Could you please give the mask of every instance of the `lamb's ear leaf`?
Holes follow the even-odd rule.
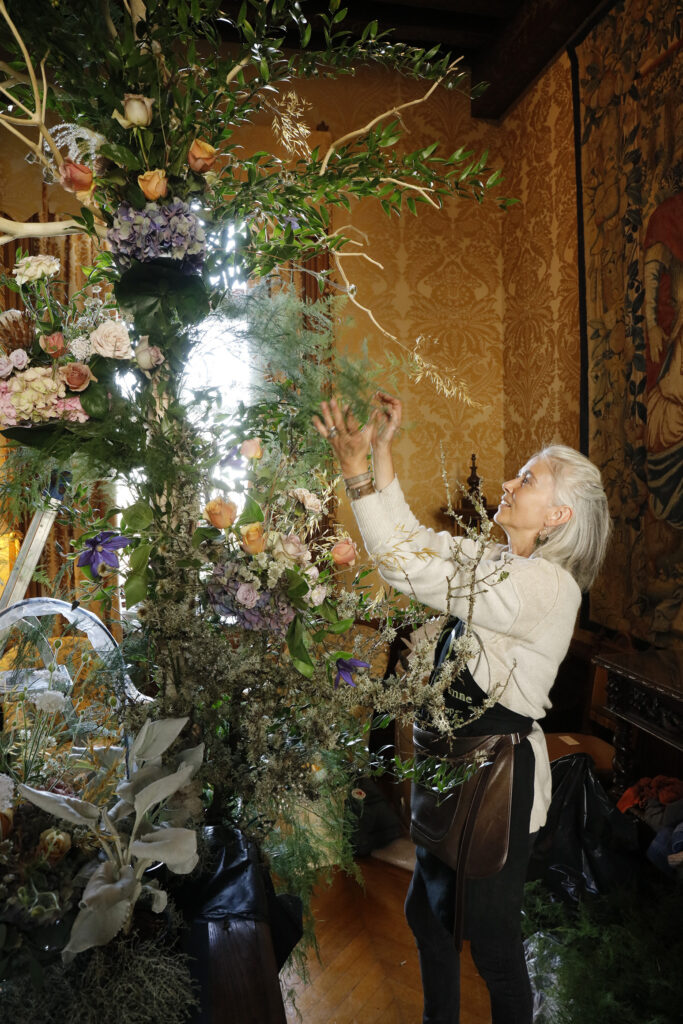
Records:
[[[91,827],[97,822],[100,816],[100,809],[91,803],[77,798],[55,793],[38,790],[21,783],[18,788],[22,796],[32,804],[60,819],[67,821],[73,824]]]
[[[165,800],[188,783],[196,771],[191,763],[187,763],[180,766],[178,770],[152,782],[135,796],[134,805],[137,818],[140,819],[149,809]]]
[[[130,851],[131,855],[144,861],[165,863],[171,871],[180,874],[190,873],[196,865],[198,860],[196,849],[196,832],[183,828],[161,827],[146,833],[131,844]]]
[[[156,721],[147,720],[138,733],[132,745],[132,754],[136,762],[147,761],[160,756],[167,750],[180,733],[189,719],[185,717],[178,719],[160,719]]]

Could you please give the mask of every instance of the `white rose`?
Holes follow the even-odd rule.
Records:
[[[276,560],[284,561],[293,564],[304,564],[311,560],[311,553],[297,535],[293,534],[285,535],[277,534],[274,540],[271,548],[273,556]]]
[[[90,341],[93,352],[106,358],[121,359],[132,359],[134,355],[127,329],[122,322],[110,320],[98,326],[90,335]]]
[[[45,277],[51,277],[58,273],[60,269],[60,262],[58,258],[46,255],[39,255],[37,256],[28,256],[24,257],[17,262],[13,270],[15,276],[18,284],[22,285],[29,281],[39,280]]]
[[[307,596],[307,600],[312,606],[317,607],[321,605],[325,600],[327,596],[327,587],[321,584],[312,589]]]

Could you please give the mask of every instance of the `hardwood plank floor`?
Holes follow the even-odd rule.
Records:
[[[322,888],[315,894],[313,905],[321,961],[313,955],[309,962],[309,982],[305,984],[291,974],[283,979],[284,988],[293,988],[300,1018],[291,1004],[287,1004],[287,1021],[294,1024],[300,1019],[304,1024],[420,1024],[422,1017],[422,993],[418,959],[413,937],[403,915],[403,905],[410,878],[408,871],[372,858],[358,861],[364,880],[364,888],[343,874],[336,874],[331,886]],[[491,1024],[487,988],[476,972],[466,942],[461,961],[462,992],[461,1024]]]

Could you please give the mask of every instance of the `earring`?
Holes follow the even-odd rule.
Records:
[[[549,532],[547,528],[543,527],[539,532],[536,538],[535,543],[535,547],[539,547],[546,543],[549,537]]]

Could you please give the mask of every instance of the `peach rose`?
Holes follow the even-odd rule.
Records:
[[[262,458],[263,452],[260,438],[253,438],[243,442],[240,448],[240,454],[244,456],[245,458],[258,460]]]
[[[234,502],[220,498],[216,498],[209,501],[205,507],[204,512],[204,517],[215,527],[219,529],[225,529],[233,525],[237,516],[237,507]]]
[[[53,827],[45,830],[40,834],[37,850],[41,857],[50,864],[55,864],[64,857],[71,847],[71,838],[69,834]]]
[[[241,527],[242,541],[242,546],[245,552],[252,555],[258,554],[264,551],[266,544],[266,538],[263,523],[259,522],[254,522]]]
[[[210,170],[215,162],[219,151],[215,148],[203,140],[199,139],[195,139],[190,148],[188,154],[188,162],[191,169],[198,173],[204,173]]]
[[[86,192],[91,188],[93,181],[93,172],[87,165],[78,163],[66,158],[60,168],[60,183],[65,190],[76,193],[81,192]]]
[[[331,550],[331,555],[334,562],[338,566],[353,566],[358,556],[357,548],[355,543],[347,538],[336,543]]]
[[[60,377],[66,386],[70,390],[74,392],[82,392],[87,388],[91,381],[97,382],[97,378],[92,373],[88,366],[79,362],[74,362],[64,366],[60,367],[58,371]]]
[[[39,344],[42,350],[47,354],[56,359],[65,354],[66,350],[66,343],[62,332],[54,332],[49,335],[44,335],[39,338]]]
[[[147,170],[144,174],[138,176],[137,181],[145,197],[150,201],[155,201],[166,196],[168,189],[168,182],[166,176],[166,171],[162,169]]]

